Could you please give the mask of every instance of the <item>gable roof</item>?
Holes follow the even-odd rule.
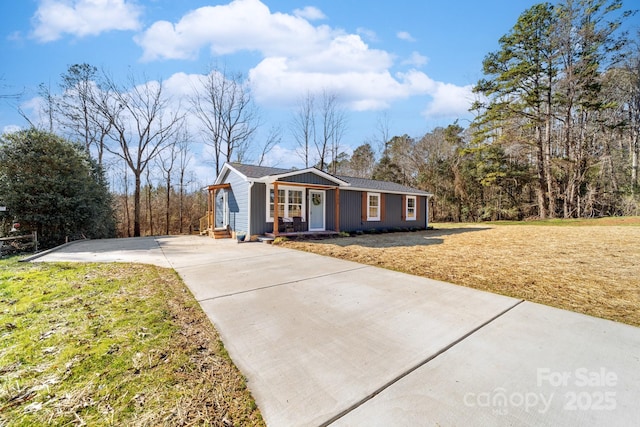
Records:
[[[332,175],[315,168],[310,168],[299,170],[241,164],[242,163],[225,163],[223,169],[217,179],[216,184],[224,174],[225,168],[233,170],[249,180],[257,180],[267,182],[271,179],[276,180],[282,176],[288,176],[310,172],[323,176],[337,183],[343,182],[347,185],[341,188],[345,190],[370,191],[415,195],[429,196],[433,195],[428,192],[392,182],[344,176]]]
[[[237,163],[228,163],[231,167],[241,174],[248,178],[256,179],[261,178],[268,176],[291,172],[294,170],[290,169],[286,169],[270,167],[250,165],[243,164]]]

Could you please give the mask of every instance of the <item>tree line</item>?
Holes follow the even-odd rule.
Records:
[[[620,0],[565,0],[555,5],[540,3],[523,12],[511,30],[499,40],[499,49],[486,55],[482,65],[484,77],[475,85],[474,119],[464,126],[459,121],[434,129],[419,137],[404,135],[391,136],[385,115],[378,121],[376,137],[351,150],[343,145],[348,118],[337,94],[325,91],[301,97],[287,127],[304,167],[315,166],[330,173],[393,181],[432,192],[431,220],[464,221],[558,217],[562,218],[638,214],[638,160],[640,125],[640,53],[637,36],[620,31],[624,23],[636,12],[624,11]],[[118,231],[121,236],[192,232],[206,209],[206,196],[193,168],[195,151],[206,158],[217,175],[225,161],[263,164],[269,151],[283,140],[283,127],[274,125],[263,140],[255,141],[262,119],[243,75],[217,67],[191,81],[190,96],[172,100],[165,83],[131,76],[123,81],[89,64],[75,64],[62,75],[57,89],[41,85],[43,127],[83,146],[99,166],[107,170]],[[203,142],[199,150],[194,150],[194,140]]]
[[[523,13],[509,33],[499,40],[499,51],[488,53],[483,62],[484,76],[473,89],[478,97],[472,108],[476,116],[466,129],[457,122],[447,127],[435,129],[421,137],[397,136],[387,140],[380,160],[371,163],[371,148],[365,145],[357,147],[350,159],[345,158],[342,165],[345,172],[355,169],[368,171],[365,175],[417,186],[433,193],[431,212],[434,220],[467,221],[536,218],[569,218],[617,215],[638,215],[640,211],[638,172],[640,121],[640,53],[637,34],[633,37],[621,30],[622,24],[636,11],[622,11],[622,1],[588,0],[566,0],[555,5],[544,3],[535,5]]]

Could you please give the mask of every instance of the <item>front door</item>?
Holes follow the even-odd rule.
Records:
[[[325,191],[319,190],[310,190],[309,197],[309,231],[325,231]]]
[[[228,216],[227,209],[227,199],[226,190],[221,189],[216,192],[215,205],[215,228],[226,228],[228,223],[227,220]]]

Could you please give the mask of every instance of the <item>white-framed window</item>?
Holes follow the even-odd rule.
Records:
[[[415,221],[417,218],[417,200],[416,196],[406,196],[405,216],[407,221]]]
[[[381,212],[380,193],[367,193],[367,221],[380,221],[381,217]]]
[[[280,218],[305,217],[305,192],[303,188],[297,187],[288,187],[278,185],[278,217]],[[274,201],[275,201],[273,185],[269,185],[269,196],[267,199],[267,222],[274,222]]]

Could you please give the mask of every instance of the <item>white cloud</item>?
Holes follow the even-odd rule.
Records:
[[[32,33],[33,37],[42,42],[54,41],[62,37],[64,33],[80,37],[95,35],[112,30],[136,30],[141,26],[138,19],[142,10],[137,6],[124,0],[41,0],[39,6],[32,19],[35,28]]]
[[[454,116],[467,115],[470,107],[474,99],[474,95],[472,91],[473,86],[469,85],[461,87],[456,85],[437,82],[434,87],[430,92],[432,100],[422,114],[427,118],[433,118]]]
[[[357,27],[356,33],[361,36],[366,40],[370,42],[376,42],[379,40],[377,35],[375,31],[363,27],[359,27],[358,29]]]
[[[314,51],[340,33],[325,26],[314,27],[305,18],[281,13],[271,13],[268,7],[258,0],[235,0],[226,5],[201,7],[186,14],[175,24],[165,21],[158,21],[136,38],[136,42],[144,49],[143,60],[195,58],[201,48],[208,46],[213,54],[222,55],[240,51],[257,51],[266,56],[289,55],[297,55]]]
[[[363,38],[366,32],[361,29],[357,35],[323,25],[313,26],[305,16],[315,16],[310,8],[299,10],[292,14],[273,12],[259,0],[235,0],[225,5],[201,7],[188,13],[175,23],[161,21],[154,23],[135,39],[143,49],[143,60],[197,58],[201,49],[208,48],[215,56],[244,51],[257,52],[262,58],[249,72],[249,80],[255,100],[260,104],[287,108],[295,105],[301,94],[328,91],[337,95],[348,109],[359,111],[387,109],[394,101],[419,96],[433,99],[426,111],[429,115],[460,109],[464,112],[468,108],[456,98],[469,89],[435,81],[424,73],[415,69],[401,73],[393,73],[395,57],[392,53],[370,47]],[[182,74],[172,76],[166,83],[168,87],[183,88],[198,76]],[[427,64],[427,58],[414,51],[409,58],[400,64],[417,68]],[[375,37],[374,32],[365,37]]]
[[[416,67],[421,67],[427,64],[428,63],[428,59],[427,57],[422,55],[418,52],[414,51],[409,58],[405,59],[402,63],[404,65],[410,65]]]
[[[405,41],[414,42],[416,41],[410,33],[405,31],[399,31],[396,35],[398,39],[404,40]]]
[[[326,17],[323,12],[319,9],[312,6],[308,6],[302,9],[295,9],[293,12],[295,16],[309,20],[318,20],[325,19]]]

